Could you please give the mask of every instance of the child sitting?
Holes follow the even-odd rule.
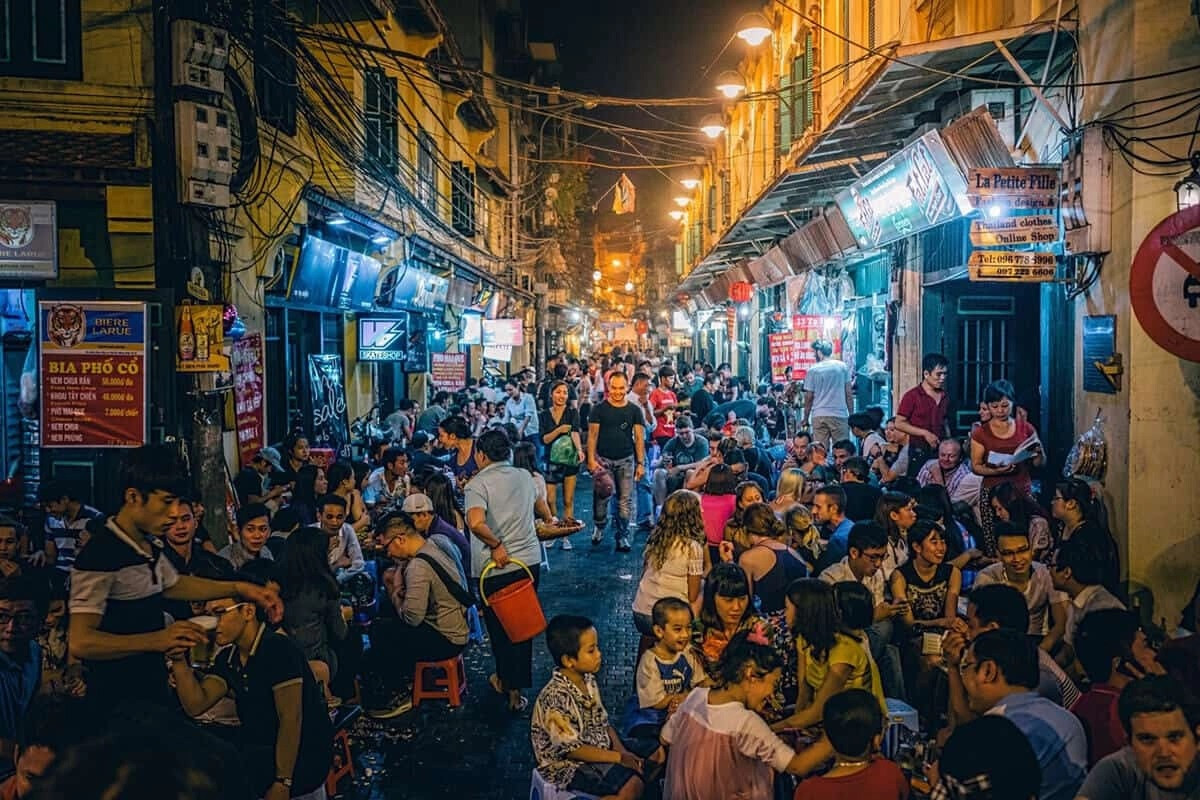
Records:
[[[531,740],[538,771],[544,779],[561,789],[622,800],[634,800],[643,794],[642,760],[627,749],[611,726],[594,677],[602,665],[597,632],[591,620],[581,616],[559,615],[550,620],[546,632],[547,647],[556,666],[550,680],[536,698],[531,723]]]
[[[663,796],[672,800],[772,800],[775,770],[801,775],[814,771],[833,753],[824,740],[798,754],[772,731],[758,713],[772,696],[782,674],[783,662],[760,627],[735,633],[725,649],[718,667],[719,688],[693,690],[662,728],[661,739],[670,748]]]
[[[693,687],[709,685],[703,666],[691,649],[691,631],[693,616],[691,605],[676,597],[663,597],[654,604],[651,612],[652,628],[656,642],[652,648],[643,653],[639,661],[636,678],[638,709],[630,726],[629,735],[634,738],[650,737],[657,739],[661,727],[687,696]]]
[[[835,766],[825,775],[804,780],[795,791],[794,800],[838,800],[856,797],[878,800],[907,800],[910,787],[903,773],[895,763],[881,757],[874,757],[881,744],[884,718],[877,699],[871,693],[861,689],[850,689],[833,696],[826,702],[824,716],[826,734],[836,754]]]

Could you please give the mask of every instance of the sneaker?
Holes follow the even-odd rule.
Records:
[[[591,542],[594,547],[600,545],[604,537],[604,532],[603,528],[595,528],[591,537]]]
[[[380,707],[367,710],[365,714],[374,719],[391,719],[402,715],[411,710],[413,706],[411,692],[399,692],[393,694],[389,700]]]
[[[573,550],[574,548],[572,543],[569,537],[564,537],[561,541],[561,549],[565,551]]]
[[[617,537],[616,548],[615,548],[617,552],[631,552],[631,545],[629,539],[626,537]]]

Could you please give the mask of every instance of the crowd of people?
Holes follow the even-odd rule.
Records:
[[[752,387],[724,365],[683,364],[617,351],[591,360],[552,356],[543,374],[521,371],[499,388],[475,380],[460,393],[437,392],[426,408],[406,399],[389,418],[390,439],[372,444],[368,461],[321,461],[301,430],[260,451],[232,480],[237,509],[227,531],[212,531],[176,448],[156,445],[128,452],[114,504],[98,511],[84,488],[53,482],[41,486],[41,524],[0,520],[0,742],[13,766],[0,798],[114,797],[141,780],[163,797],[323,798],[334,724],[342,707],[357,702],[375,719],[394,719],[411,710],[416,664],[454,659],[465,650],[478,620],[492,654],[491,690],[514,715],[526,712],[534,688],[533,657],[544,637],[516,636],[484,599],[526,581],[536,595],[547,548],[612,548],[642,566],[629,619],[641,638],[635,679],[617,703],[628,712],[610,719],[595,676],[604,667],[597,628],[588,618],[548,613],[544,641],[556,669],[533,703],[529,734],[539,776],[565,792],[594,797],[771,798],[909,797],[1069,800],[1192,798],[1200,792],[1198,638],[1154,629],[1129,608],[1115,544],[1095,485],[1072,478],[1038,490],[1044,452],[1009,383],[985,386],[978,421],[964,441],[951,436],[947,359],[932,354],[891,419],[879,408],[854,409],[851,375],[826,342],[817,342],[817,364],[803,382]],[[574,518],[579,477],[591,483],[592,519]],[[1179,629],[1195,631],[1196,596]],[[159,758],[163,738],[180,744]]]

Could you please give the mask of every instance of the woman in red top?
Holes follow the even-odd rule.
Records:
[[[982,485],[984,496],[980,506],[983,535],[982,550],[990,557],[996,557],[996,544],[993,529],[995,517],[991,501],[992,490],[999,485],[1011,484],[1024,495],[1032,495],[1031,467],[1040,467],[1044,462],[1044,455],[1040,441],[1036,441],[1037,432],[1030,423],[1013,415],[1016,406],[1013,385],[1005,380],[997,380],[985,387],[982,400],[991,417],[970,433],[970,450],[972,470],[983,478]],[[1032,457],[1014,463],[1013,456],[1033,436],[1036,442],[1024,449],[1032,451]]]

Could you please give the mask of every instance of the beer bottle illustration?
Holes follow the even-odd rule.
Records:
[[[195,335],[195,360],[205,362],[209,360],[211,353],[210,343],[212,338],[209,325],[204,315],[196,320],[197,323]]]
[[[191,361],[195,359],[196,341],[195,331],[190,307],[186,306],[182,310],[178,333],[178,354],[180,361]]]

